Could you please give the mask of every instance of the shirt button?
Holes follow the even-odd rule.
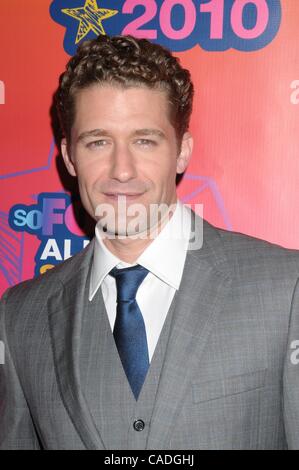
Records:
[[[143,420],[139,419],[135,421],[134,422],[133,424],[134,430],[139,432],[143,430],[145,426],[145,424]]]

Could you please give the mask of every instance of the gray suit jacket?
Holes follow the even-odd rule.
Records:
[[[147,449],[299,449],[299,367],[296,354],[296,343],[299,339],[299,251],[285,249],[244,235],[216,229],[204,221],[204,243],[200,250],[188,251],[180,288],[176,295],[164,362],[150,417],[146,424],[147,432],[143,447]],[[5,344],[5,364],[0,366],[0,449],[108,449],[109,435],[104,438],[94,419],[80,384],[79,363],[80,337],[80,316],[85,307],[83,299],[93,250],[93,240],[86,249],[38,278],[24,282],[8,290],[2,298],[0,320],[0,338]]]

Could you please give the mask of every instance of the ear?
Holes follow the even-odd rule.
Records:
[[[187,167],[189,163],[192,154],[193,148],[193,138],[190,132],[186,132],[183,136],[182,140],[180,153],[177,158],[177,173],[183,173]]]
[[[71,156],[69,152],[69,147],[65,138],[63,138],[61,142],[61,153],[66,167],[70,175],[75,176],[77,176],[75,167],[71,158]]]

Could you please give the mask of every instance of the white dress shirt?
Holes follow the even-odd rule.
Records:
[[[119,269],[139,264],[150,271],[141,284],[136,295],[136,299],[144,320],[147,338],[149,358],[151,360],[168,312],[176,290],[179,289],[186,257],[190,235],[191,225],[191,217],[190,210],[178,199],[173,215],[158,234],[133,264],[122,261],[117,257],[104,245],[100,229],[96,225],[95,234],[95,240],[90,283],[89,300],[91,302],[100,285],[110,325],[113,332],[116,315],[116,281],[109,273],[114,266]]]

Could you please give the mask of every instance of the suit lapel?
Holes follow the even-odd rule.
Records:
[[[50,298],[48,307],[50,331],[52,341],[53,351],[57,380],[63,402],[76,429],[87,449],[105,449],[98,430],[95,425],[83,394],[81,390],[79,368],[80,338],[82,314],[84,310],[84,301],[86,282],[93,251],[93,242],[78,257],[74,258],[74,263],[70,263],[68,272],[69,276],[64,275],[61,279],[61,286],[54,295]]]
[[[223,247],[219,239],[209,240],[210,236],[215,237],[215,230],[206,225],[206,229],[211,233],[205,233],[205,243],[201,250],[193,251],[188,250],[180,288],[174,299],[176,301],[173,319],[173,324],[170,335],[152,417],[147,445],[147,449],[163,449],[169,440],[177,418],[195,366],[197,369],[202,354],[228,292],[231,282],[227,269],[220,268],[223,263]]]

